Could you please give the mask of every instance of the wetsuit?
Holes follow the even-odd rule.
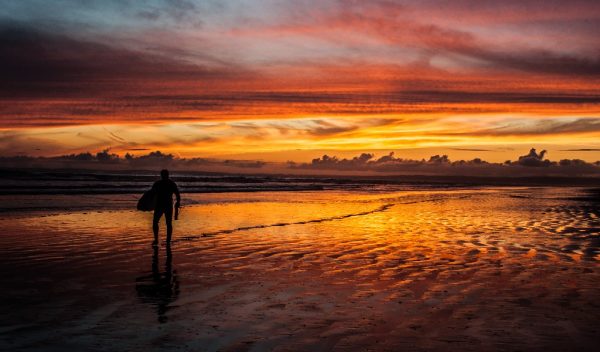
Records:
[[[159,222],[160,218],[164,213],[167,227],[167,242],[170,242],[172,233],[173,202],[172,196],[175,194],[178,205],[180,201],[180,194],[177,185],[171,179],[162,179],[155,182],[152,188],[156,195],[156,204],[153,219],[153,229],[155,242],[158,240]]]

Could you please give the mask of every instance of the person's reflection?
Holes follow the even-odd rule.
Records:
[[[164,324],[167,320],[166,312],[170,309],[169,305],[176,300],[179,294],[179,284],[176,272],[172,267],[172,256],[171,247],[167,245],[166,254],[165,273],[159,272],[159,264],[158,247],[153,247],[152,268],[152,274],[139,277],[136,280],[136,289],[138,296],[142,302],[150,304],[156,307],[159,322]]]

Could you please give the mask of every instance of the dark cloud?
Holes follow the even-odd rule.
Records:
[[[425,113],[430,112],[453,111],[451,106],[444,107],[440,104],[469,103],[538,103],[547,102],[571,104],[600,102],[600,96],[581,95],[573,94],[567,97],[555,94],[535,95],[528,93],[474,93],[454,91],[412,91],[408,90],[395,93],[350,93],[304,92],[260,93],[246,92],[224,93],[156,95],[126,95],[107,98],[102,97],[103,93],[94,94],[94,98],[82,100],[59,100],[43,107],[33,106],[21,101],[7,101],[0,105],[1,123],[8,127],[23,126],[49,126],[96,123],[100,117],[103,122],[120,121],[156,122],[169,121],[196,121],[223,118],[230,116],[249,118],[271,116],[281,116],[281,110],[295,114],[319,114],[352,115],[396,113],[400,111]],[[510,126],[504,129],[479,131],[483,133],[524,134],[544,131],[543,126],[526,130]],[[458,113],[472,112],[499,111],[497,106],[485,107],[464,106],[455,108]],[[197,115],[181,115],[176,112],[194,110]],[[50,95],[59,93],[49,93],[43,88],[37,95]],[[80,94],[85,91],[78,91],[72,94]],[[115,94],[120,90],[109,92]]]
[[[261,102],[290,104],[294,103],[303,104],[316,104],[320,103],[339,104],[361,104],[361,106],[372,104],[374,109],[380,108],[379,104],[432,103],[453,103],[470,102],[493,103],[547,103],[566,104],[589,103],[600,103],[600,94],[586,93],[578,94],[573,92],[569,93],[556,93],[550,92],[537,94],[530,92],[472,92],[461,90],[442,89],[436,90],[419,90],[403,89],[396,92],[389,92],[371,93],[367,92],[351,93],[345,93],[321,91],[303,92],[284,91],[278,92],[240,92],[225,94],[165,95],[131,96],[121,97],[126,101],[154,102],[168,102],[192,108],[210,108],[221,107],[227,104],[235,105],[240,104],[253,104]]]
[[[52,34],[21,26],[9,25],[0,25],[0,73],[3,84],[0,90],[0,95],[5,97],[44,96],[66,96],[71,97],[83,95],[122,92],[130,91],[133,86],[143,86],[149,82],[170,81],[214,80],[229,78],[240,72],[231,72],[224,68],[211,68],[195,65],[169,58],[107,45],[102,43],[81,41],[59,34]]]
[[[193,65],[172,57],[182,57],[181,53],[174,55],[167,50],[162,56],[95,42],[75,39],[59,34],[45,32],[21,25],[0,23],[0,71],[3,83],[0,93],[5,96],[75,96],[92,92],[98,93],[131,91],[131,85],[146,83],[150,81],[209,81],[222,83],[226,81],[243,81],[250,73],[230,63],[224,62],[213,67]],[[153,95],[126,98],[159,101],[163,100],[199,108],[214,108],[226,101],[232,104],[247,102],[255,103],[266,102],[299,103],[362,103],[367,104],[388,103],[443,102],[472,102],[591,103],[600,103],[600,96],[593,92],[587,94],[546,92],[542,93],[528,92],[474,92],[446,89],[430,89],[418,90],[405,89],[401,91],[382,94],[283,91],[277,92],[246,92],[224,95],[205,94],[180,96],[176,95]],[[448,47],[464,40],[465,35],[427,27],[424,31],[441,39],[432,40],[437,46]],[[572,68],[562,60],[550,60],[548,52],[539,55],[567,72],[590,71],[584,63],[574,60]],[[524,66],[541,67],[540,63],[534,60]],[[461,51],[473,45],[460,44]],[[431,82],[425,86],[432,87],[440,84]]]
[[[169,168],[176,170],[254,173],[283,172],[304,174],[308,173],[327,174],[335,173],[348,174],[395,174],[399,175],[480,176],[503,177],[550,176],[600,176],[600,161],[592,163],[577,159],[564,159],[557,162],[545,159],[545,150],[539,153],[533,148],[528,154],[518,157],[516,161],[507,161],[503,163],[491,163],[480,158],[453,161],[446,155],[434,155],[427,159],[416,160],[397,157],[393,152],[379,157],[371,153],[363,153],[352,158],[341,158],[325,155],[308,163],[289,162],[285,165],[254,160],[225,160],[201,158],[183,158],[157,151],[139,155],[127,154],[121,157],[107,149],[94,153],[88,152],[51,157],[32,157],[26,156],[0,157],[0,161],[4,168],[69,168],[111,170],[152,169]]]
[[[527,92],[476,92],[452,90],[432,90],[410,91],[400,91],[397,96],[389,100],[399,102],[406,102],[410,101],[419,102],[431,102],[454,103],[468,102],[491,103],[541,103],[564,104],[600,103],[600,94],[594,93],[565,93],[547,92],[543,93]]]
[[[592,152],[596,152],[600,151],[600,148],[580,148],[576,149],[564,149],[560,151],[575,151]]]
[[[171,154],[167,154],[160,151],[154,151],[138,156],[128,153],[123,156],[111,153],[109,148],[95,153],[87,152],[51,157],[32,157],[26,156],[0,157],[0,161],[4,167],[19,168],[48,168],[52,169],[63,168],[96,169],[102,170],[145,169],[151,169],[170,168],[178,170],[201,171],[225,171],[234,172],[242,170],[259,170],[268,165],[264,161],[242,160],[225,160],[201,158],[181,158]]]
[[[535,148],[532,148],[528,154],[519,157],[516,164],[531,167],[535,167],[550,166],[551,162],[548,160],[544,160],[544,157],[547,152],[546,150],[542,150],[538,155]]]
[[[598,54],[598,47],[594,48],[591,56],[569,54],[542,49],[538,49],[534,46],[528,47],[493,45],[480,36],[476,35],[477,31],[458,30],[430,23],[424,24],[411,21],[401,21],[397,19],[405,17],[406,8],[386,1],[379,1],[366,4],[351,2],[343,2],[344,9],[333,16],[343,16],[352,19],[346,22],[353,27],[359,26],[368,33],[377,34],[385,40],[401,46],[413,46],[425,48],[432,54],[457,54],[486,63],[488,67],[499,69],[513,69],[533,73],[558,74],[568,76],[595,76],[600,75],[600,58]],[[517,17],[514,12],[529,11],[539,11],[538,5],[534,1],[521,9],[509,3],[504,2],[496,9],[488,4],[483,5],[484,11],[493,20],[492,11],[513,12],[512,16]],[[477,6],[458,4],[447,6],[450,12],[463,12],[466,8],[472,15],[478,13]],[[598,6],[591,3],[582,5],[582,12],[587,9],[592,10],[591,17],[598,15]],[[557,8],[562,8],[566,5],[557,3]]]
[[[515,111],[511,104],[536,104],[540,107],[561,104],[587,110],[600,102],[600,95],[594,80],[600,73],[599,53],[594,29],[598,28],[598,4],[593,2],[560,3],[507,1],[500,4],[489,1],[435,3],[421,2],[367,1],[279,2],[267,5],[257,2],[232,5],[213,1],[165,0],[153,2],[113,1],[66,1],[63,10],[54,5],[17,1],[13,2],[14,13],[5,14],[0,27],[0,128],[122,122],[155,122],[228,118],[242,119],[281,116],[283,110],[290,116],[449,112]],[[582,50],[553,44],[556,31],[548,31],[544,21],[562,21],[568,36],[577,38],[580,26],[592,34],[580,40],[591,45]],[[511,30],[494,35],[500,25],[522,29],[522,43],[508,45],[503,39]],[[327,135],[352,131],[353,126],[324,126],[308,133]],[[544,30],[527,32],[519,23],[541,22]],[[452,21],[436,21],[436,16],[461,18],[465,24],[458,25]],[[207,30],[188,30],[201,22],[206,21]]]
[[[430,175],[458,175],[481,176],[501,176],[505,177],[522,176],[567,176],[600,175],[600,162],[590,163],[577,159],[565,159],[557,162],[544,159],[546,151],[538,153],[533,147],[528,154],[521,156],[515,161],[508,161],[504,163],[491,163],[479,158],[468,160],[451,161],[447,155],[435,155],[427,159],[415,160],[396,157],[393,153],[377,158],[373,154],[365,153],[350,159],[327,155],[314,159],[309,163],[288,162],[288,166],[292,169],[301,170],[309,170],[325,172],[337,171],[367,173],[417,174]]]
[[[373,153],[364,153],[350,159],[345,158],[341,159],[335,156],[323,155],[322,157],[313,159],[310,163],[301,163],[289,162],[290,167],[294,169],[322,169],[352,171],[391,171],[399,167],[411,168],[416,166],[427,165],[432,165],[449,164],[450,161],[446,155],[435,155],[426,160],[416,160],[399,158],[395,157],[394,151],[377,159]]]
[[[558,54],[545,50],[532,50],[521,55],[502,53],[498,53],[488,50],[480,50],[470,51],[471,55],[477,58],[486,60],[498,66],[516,69],[529,72],[535,72],[555,74],[570,76],[596,76],[600,75],[600,59],[596,58],[588,58],[562,54]]]
[[[514,48],[494,48],[485,44],[470,33],[448,29],[444,29],[431,25],[416,28],[417,33],[426,32],[423,42],[429,45],[436,51],[444,51],[458,54],[485,62],[493,68],[513,69],[532,73],[555,74],[569,76],[595,76],[600,75],[600,58],[579,56],[554,52],[549,50],[535,49],[528,49],[514,50]]]

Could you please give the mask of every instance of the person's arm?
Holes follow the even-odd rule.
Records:
[[[175,197],[176,195],[176,205],[174,206],[179,207],[180,205],[180,200],[181,200],[179,191],[177,186],[176,183],[173,182]]]

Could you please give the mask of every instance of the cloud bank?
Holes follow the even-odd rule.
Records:
[[[222,160],[202,158],[179,158],[172,154],[167,154],[160,151],[154,151],[138,156],[128,153],[123,156],[113,153],[108,150],[103,150],[95,153],[88,152],[50,157],[31,157],[27,156],[9,157],[0,157],[3,168],[32,169],[78,169],[101,170],[159,170],[165,168],[177,170],[219,172],[239,172],[248,173],[259,172],[267,163],[260,161],[232,160]]]
[[[289,162],[290,169],[327,171],[360,172],[423,175],[454,175],[508,177],[543,176],[600,176],[600,160],[592,163],[577,159],[565,159],[558,161],[545,160],[546,150],[537,153],[536,148],[532,148],[529,153],[518,157],[516,161],[507,160],[503,163],[491,163],[478,158],[467,160],[451,161],[447,155],[434,155],[427,159],[416,160],[397,157],[393,152],[377,158],[371,153],[364,153],[350,159],[325,155],[319,158],[314,159],[309,163],[303,163]]]
[[[378,157],[371,153],[364,153],[352,158],[341,158],[325,155],[306,163],[290,162],[280,163],[251,160],[226,160],[202,158],[181,158],[171,154],[155,151],[140,155],[135,155],[128,153],[123,156],[104,150],[94,153],[89,152],[51,157],[32,157],[24,156],[0,158],[3,168],[76,169],[107,170],[158,170],[165,168],[182,171],[197,171],[253,174],[266,173],[292,174],[341,175],[417,175],[450,176],[514,177],[547,176],[600,177],[600,161],[591,163],[578,159],[567,159],[552,161],[545,158],[546,151],[537,152],[533,147],[529,153],[518,157],[515,161],[508,160],[503,163],[491,163],[478,158],[467,160],[452,161],[447,155],[434,155],[427,159],[416,160],[396,157],[394,152]]]

